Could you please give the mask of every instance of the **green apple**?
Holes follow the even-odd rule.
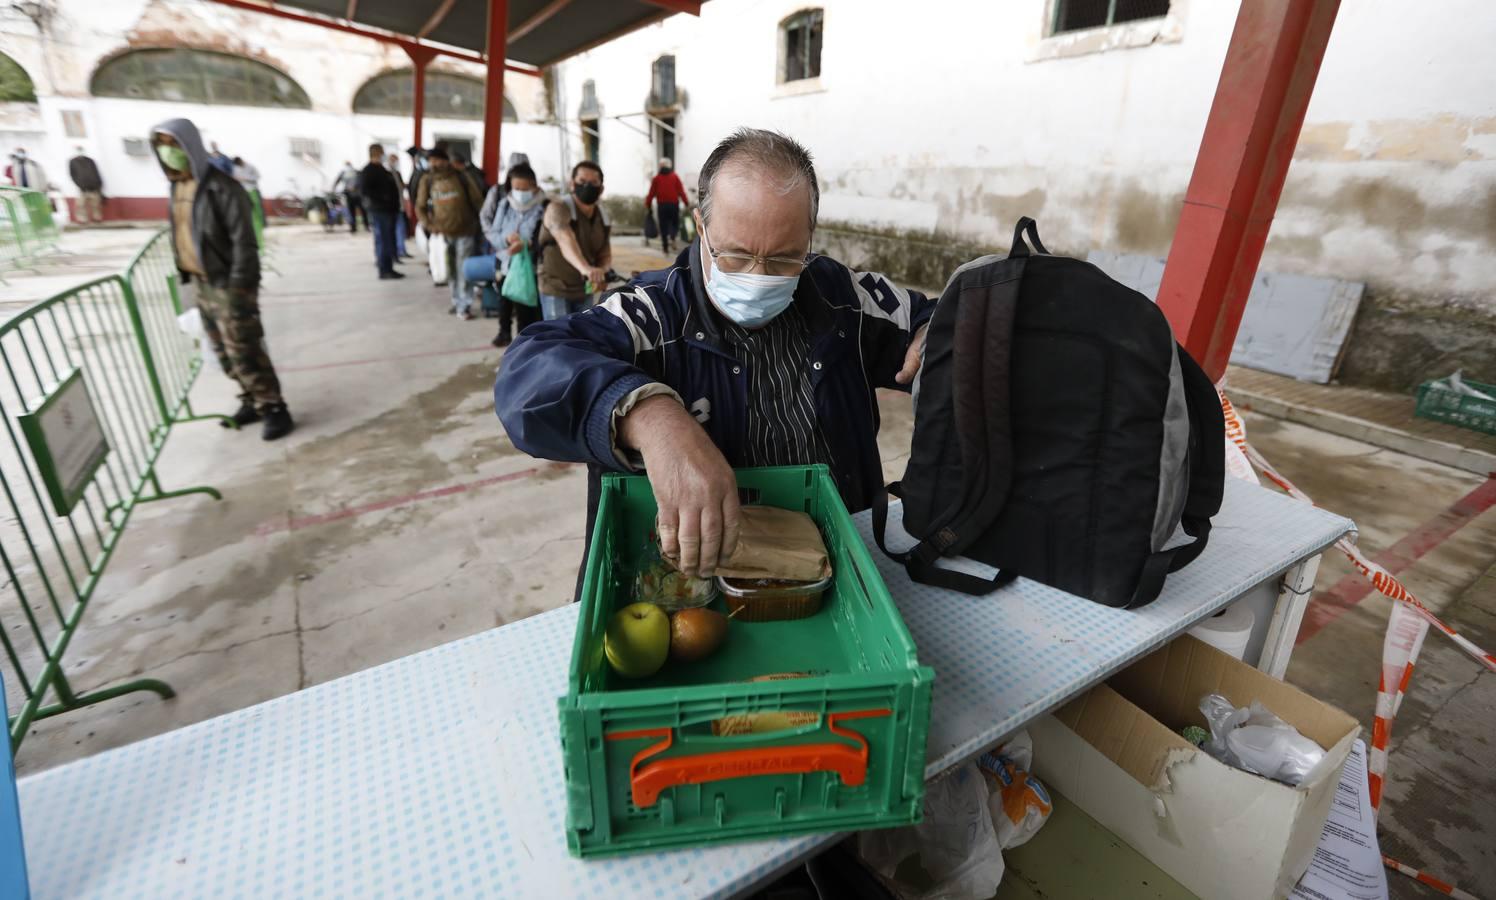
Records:
[[[668,615],[657,605],[645,602],[636,602],[616,612],[607,625],[604,638],[605,655],[612,668],[620,675],[631,678],[643,678],[654,674],[664,665],[669,652],[671,640],[671,627]]]

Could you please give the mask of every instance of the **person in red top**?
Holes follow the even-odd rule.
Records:
[[[689,199],[683,184],[673,170],[672,160],[667,157],[660,159],[658,174],[653,177],[645,202],[647,216],[650,212],[651,203],[655,203],[658,210],[658,223],[663,252],[668,256],[672,239],[679,234],[681,213],[689,211]]]

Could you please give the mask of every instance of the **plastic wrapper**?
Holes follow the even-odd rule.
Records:
[[[194,306],[178,316],[177,320],[181,331],[196,341],[200,346],[204,346],[208,343],[199,308]]]
[[[1239,769],[1295,786],[1320,762],[1324,755],[1324,749],[1255,700],[1249,707],[1234,707],[1228,699],[1218,694],[1207,694],[1200,700],[1200,709],[1209,724],[1211,736],[1201,748],[1218,760]]]
[[[994,895],[1004,873],[1004,863],[987,802],[988,792],[985,779],[975,764],[967,763],[927,786],[923,810],[923,821],[912,827],[869,830],[858,835],[859,853],[865,862],[897,888],[908,900],[986,900]],[[934,882],[928,887],[899,883],[894,876],[902,861],[917,853],[920,865]]]
[[[684,575],[661,557],[656,536],[651,533],[645,540],[639,557],[640,562],[634,585],[635,600],[656,604],[668,613],[690,607],[699,607],[709,605],[720,593],[714,580],[709,578],[694,578]]]
[[[1052,801],[1045,787],[1028,769],[1032,762],[1032,744],[1026,730],[993,752],[982,755],[976,763],[987,781],[990,791],[988,806],[1000,848],[1007,850],[1024,844],[1044,825],[1052,810]]]

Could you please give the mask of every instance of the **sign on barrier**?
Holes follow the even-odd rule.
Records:
[[[31,413],[18,416],[18,421],[31,449],[40,474],[58,516],[67,516],[81,497],[110,449],[81,370],[74,368],[50,394]]]

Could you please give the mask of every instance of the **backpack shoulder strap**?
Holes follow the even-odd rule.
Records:
[[[1027,233],[1036,251],[1045,252],[1032,218],[1022,217],[1015,228],[1013,243],[997,283],[972,286],[959,277],[953,279],[941,301],[958,303],[953,339],[953,416],[962,459],[963,488],[944,513],[932,520],[933,533],[904,554],[889,554],[882,537],[886,526],[886,497],[880,492],[874,507],[875,536],[884,552],[904,563],[913,580],[970,594],[985,594],[1015,577],[1002,571],[989,580],[937,567],[939,557],[959,555],[997,519],[1007,502],[1013,472],[1011,397],[1012,341],[1022,279],[1031,250],[1024,237]]]

